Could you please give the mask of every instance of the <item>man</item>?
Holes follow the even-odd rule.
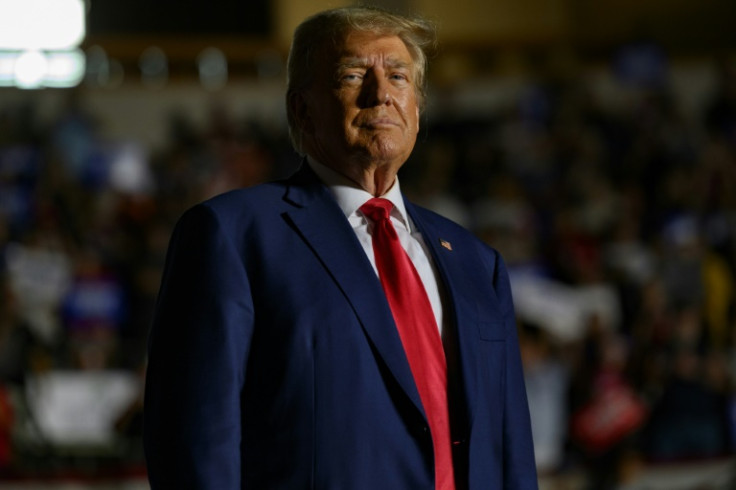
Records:
[[[145,443],[151,488],[237,489],[536,489],[536,478],[528,415],[508,280],[501,257],[464,229],[403,199],[396,174],[414,147],[424,95],[425,49],[435,41],[428,24],[366,7],[325,11],[306,20],[296,31],[290,53],[287,102],[290,130],[295,147],[307,157],[299,170],[286,180],[231,192],[194,207],[183,216],[172,238],[151,334],[145,409]]]

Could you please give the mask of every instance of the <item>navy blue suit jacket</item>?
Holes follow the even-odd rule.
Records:
[[[433,453],[424,412],[381,285],[353,230],[327,188],[305,164],[291,179],[222,194],[185,212],[173,233],[151,333],[145,402],[144,441],[152,489],[298,489],[433,490]],[[451,326],[445,340],[452,369],[452,397],[454,456],[459,489],[537,489],[529,419],[508,277],[501,256],[467,231],[436,214],[406,202],[407,211],[429,247],[440,275]]]

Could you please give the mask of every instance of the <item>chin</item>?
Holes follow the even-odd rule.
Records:
[[[404,142],[399,143],[391,139],[388,140],[381,138],[376,139],[369,146],[365,148],[365,153],[367,156],[375,161],[385,161],[389,162],[399,160],[403,163],[403,160],[407,159],[411,151],[411,147]]]

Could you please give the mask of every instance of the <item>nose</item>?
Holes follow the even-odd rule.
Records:
[[[361,96],[363,106],[368,107],[391,104],[393,100],[391,93],[391,86],[389,81],[383,73],[378,73],[374,70],[370,70],[366,75]]]

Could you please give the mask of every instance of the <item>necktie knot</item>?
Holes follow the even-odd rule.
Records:
[[[370,219],[374,222],[376,222],[387,219],[393,207],[393,203],[387,199],[381,198],[372,198],[360,207],[360,210]]]

